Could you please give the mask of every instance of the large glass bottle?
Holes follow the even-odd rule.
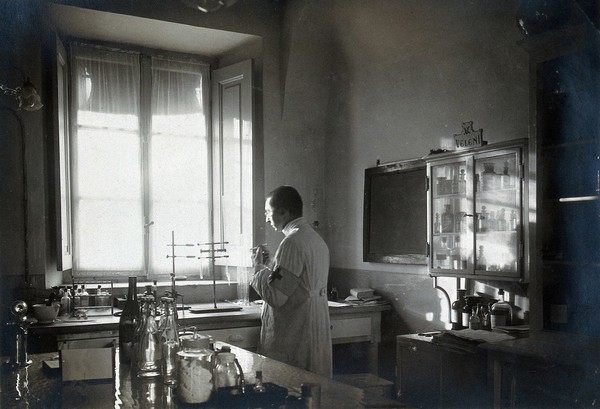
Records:
[[[491,328],[493,329],[498,326],[513,325],[513,317],[512,308],[509,303],[505,301],[504,296],[504,289],[499,289],[498,293],[500,300],[492,305],[490,314],[491,320]]]
[[[173,298],[167,297],[161,297],[164,308],[164,315],[162,315],[159,324],[159,329],[162,352],[162,370],[164,382],[168,384],[172,384],[176,383],[177,375],[177,352],[179,351],[180,343],[174,311],[174,302]]]
[[[451,315],[452,329],[458,330],[463,328],[462,313],[464,298],[466,294],[466,289],[457,289],[457,299],[452,303],[451,308]]]
[[[139,369],[138,376],[142,378],[156,377],[161,375],[162,358],[162,354],[158,328],[154,314],[154,297],[147,294],[148,306],[145,312],[145,323],[142,329],[139,345],[138,363]]]
[[[137,277],[129,277],[128,290],[127,299],[119,321],[119,348],[120,362],[127,363],[131,362],[132,345],[134,338],[135,329],[139,319],[139,304],[138,304],[136,288],[137,284]]]

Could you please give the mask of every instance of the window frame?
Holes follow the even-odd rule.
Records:
[[[71,48],[72,44],[87,45],[111,50],[140,53],[140,136],[144,141],[150,136],[152,116],[151,109],[151,100],[152,68],[151,61],[152,57],[172,59],[183,62],[190,62],[207,66],[204,96],[205,100],[204,104],[207,114],[206,126],[207,144],[208,152],[213,152],[211,90],[211,77],[217,60],[208,58],[204,56],[173,52],[158,49],[97,41],[91,41],[74,38],[69,38],[67,43],[68,56],[67,61],[70,75],[68,81],[70,91],[76,80],[76,73],[71,69],[73,58]],[[75,271],[71,265],[67,269],[63,268],[63,281],[74,278],[91,279],[113,279],[117,281],[125,280],[133,272],[99,271]],[[151,222],[149,218],[150,205],[148,167],[148,150],[146,142],[141,142],[144,149],[142,158],[143,174],[143,202],[144,224],[146,231]],[[160,279],[169,275],[168,274],[160,275],[150,273],[149,264],[150,251],[149,234],[144,234],[143,242],[144,256],[143,271],[135,274],[142,279]],[[69,92],[69,126],[68,144],[70,148],[72,137],[75,133],[77,109],[74,92]],[[209,182],[209,188],[206,193],[209,206],[209,213],[213,214],[211,208],[214,203],[214,190]],[[215,171],[210,164],[210,157],[206,167],[209,181],[213,180]],[[203,280],[211,280],[215,270],[214,262],[209,264],[209,275]],[[69,174],[73,164],[71,158],[67,158]],[[210,228],[209,237],[213,240],[214,229]],[[66,206],[72,208],[72,196]],[[72,214],[68,215],[69,223],[72,219]],[[66,277],[64,273],[68,273],[71,277]]]

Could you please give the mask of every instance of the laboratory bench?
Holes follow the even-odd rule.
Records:
[[[108,314],[104,315],[89,316],[86,320],[73,317],[60,317],[54,322],[49,324],[33,323],[29,329],[30,352],[48,352],[64,349],[100,347],[112,342],[118,343],[118,329],[119,317]],[[213,303],[206,304],[189,304],[189,310],[178,310],[178,322],[181,327],[195,327],[198,332],[210,335],[216,340],[226,342],[250,350],[256,350],[259,338],[261,322],[261,306],[255,303],[241,306],[240,311],[212,312]],[[360,305],[336,303],[329,304],[332,344],[366,343],[368,350],[368,368],[370,373],[377,374],[379,345],[381,338],[381,312],[391,309],[389,305]],[[230,307],[237,304],[218,303],[216,307]],[[192,313],[193,310],[201,310],[203,313]]]
[[[92,381],[76,381],[64,382],[61,377],[60,369],[52,369],[58,358],[56,353],[45,353],[29,355],[33,362],[28,366],[14,369],[3,366],[1,384],[0,407],[57,409],[76,408],[162,408],[166,409],[187,408],[221,409],[226,407],[213,398],[205,403],[194,405],[183,404],[178,400],[176,388],[164,384],[162,378],[140,380],[127,364],[119,364],[118,347],[114,349],[114,361],[112,378]],[[314,383],[320,385],[320,407],[330,409],[341,408],[345,409],[360,408],[397,408],[404,407],[395,401],[374,396],[359,388],[288,365],[232,345],[217,342],[215,347],[229,346],[240,363],[248,388],[255,382],[255,372],[261,369],[263,376],[263,382],[283,388],[287,395],[295,398],[300,396],[301,385],[305,383]],[[293,407],[276,405],[267,407]]]
[[[576,334],[545,331],[533,331],[526,337],[514,337],[486,342],[464,342],[434,334],[409,334],[396,336],[397,367],[396,396],[400,402],[417,408],[469,408],[518,409],[557,408],[572,409],[597,407],[600,397],[600,339]],[[496,334],[483,331],[487,336]]]

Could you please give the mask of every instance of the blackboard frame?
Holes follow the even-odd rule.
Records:
[[[365,169],[363,231],[363,261],[385,263],[427,265],[427,178],[426,163],[422,158],[391,163]]]

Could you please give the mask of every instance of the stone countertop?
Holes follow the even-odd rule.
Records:
[[[60,369],[45,369],[44,361],[56,361],[56,354],[49,353],[30,355],[33,364],[23,368],[12,369],[5,365],[2,369],[0,407],[23,408],[54,408],[58,409],[73,408],[159,408],[172,409],[193,407],[197,408],[216,409],[222,407],[213,401],[198,405],[183,405],[178,401],[176,389],[163,383],[161,378],[140,380],[127,365],[120,365],[118,356],[119,352],[115,347],[114,378],[103,381],[82,381],[62,382]],[[244,373],[247,384],[254,384],[256,370],[262,370],[264,382],[274,383],[287,389],[290,396],[299,396],[302,383],[318,383],[321,388],[321,407],[331,409],[341,408],[346,409],[370,407],[401,407],[397,402],[386,399],[379,399],[375,404],[363,390],[268,358],[228,344],[217,342],[216,347],[229,346],[238,359]]]

